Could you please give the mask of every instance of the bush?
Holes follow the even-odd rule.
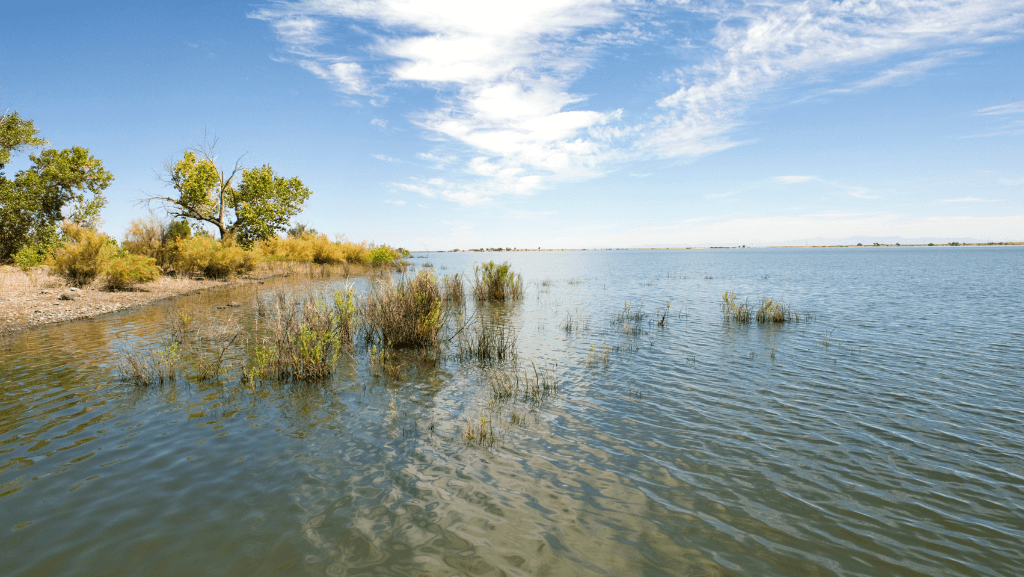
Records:
[[[122,251],[108,261],[105,276],[105,283],[107,288],[113,290],[125,290],[141,283],[154,281],[159,278],[160,270],[153,257],[138,255]]]
[[[33,268],[39,266],[45,261],[49,248],[33,244],[25,244],[15,254],[13,258],[14,265],[26,272]]]
[[[368,256],[368,263],[374,266],[381,266],[393,263],[396,259],[396,252],[386,245],[380,245],[370,250]]]
[[[510,264],[506,262],[500,265],[492,261],[475,267],[475,276],[474,295],[478,301],[488,300],[493,301],[500,301],[521,299],[523,295],[522,279],[520,274],[511,272]]]
[[[144,219],[136,219],[131,222],[128,229],[122,246],[127,252],[138,255],[152,257],[161,268],[167,268],[171,267],[175,251],[175,241],[181,238],[190,238],[191,230],[187,223],[183,221],[174,221],[167,223],[152,216]]]
[[[228,241],[219,241],[208,236],[198,236],[190,238],[181,238],[174,242],[174,252],[171,263],[176,274],[193,275],[201,274],[207,278],[217,279],[230,277],[235,274],[243,274],[253,270],[257,262],[256,254],[246,250]]]
[[[67,223],[62,228],[69,242],[57,251],[54,259],[56,272],[74,286],[83,286],[90,283],[105,271],[106,265],[113,250],[109,237],[94,230]]]
[[[265,258],[276,260],[284,260],[306,262],[311,262],[319,264],[339,264],[343,263],[366,264],[369,254],[369,250],[365,243],[358,244],[346,241],[331,242],[326,235],[303,234],[286,238],[274,237],[258,243],[256,249]]]

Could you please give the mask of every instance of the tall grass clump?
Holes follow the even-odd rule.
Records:
[[[308,298],[303,300],[280,293],[269,311],[264,311],[264,315],[269,317],[270,335],[258,339],[250,345],[245,375],[248,380],[270,379],[309,382],[320,381],[333,375],[340,353],[352,344],[355,308],[352,290],[336,292],[332,300],[321,296]]]
[[[799,314],[793,311],[789,305],[785,302],[771,297],[761,298],[756,315],[756,320],[760,323],[780,323],[790,321],[799,321]]]
[[[499,265],[492,261],[475,267],[474,297],[479,301],[488,301],[503,302],[507,300],[521,300],[523,295],[523,286],[521,274],[512,272],[509,263],[505,262]]]
[[[108,261],[114,249],[109,238],[105,235],[94,230],[69,223],[63,226],[64,233],[68,240],[66,244],[56,252],[54,259],[56,273],[72,285],[80,287],[89,284],[104,272]]]
[[[515,361],[517,357],[517,335],[513,327],[499,324],[487,323],[480,321],[470,326],[465,326],[457,333],[455,357],[460,360],[497,361]]]
[[[442,278],[442,292],[444,301],[456,305],[463,305],[465,292],[463,277],[458,273],[452,275],[447,275]]]
[[[360,312],[363,333],[367,345],[377,345],[381,347],[435,349],[439,346],[445,320],[441,291],[435,276],[428,272],[421,272],[411,279],[405,278],[395,281],[389,278],[377,279],[363,302]]]
[[[751,315],[751,307],[745,302],[739,302],[734,292],[727,292],[722,295],[723,301],[721,306],[725,319],[741,323],[749,323]]]

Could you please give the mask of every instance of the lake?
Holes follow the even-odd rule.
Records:
[[[224,375],[208,382],[184,378],[140,390],[118,376],[125,350],[157,351],[168,338],[168,312],[189,305],[211,328],[254,322],[255,301],[288,283],[208,293],[87,321],[28,330],[0,342],[0,575],[1020,575],[1024,569],[1024,325],[1021,319],[1024,247],[853,248],[472,253],[432,253],[409,260],[440,275],[472,272],[474,263],[508,260],[525,279],[525,297],[519,302],[468,308],[466,315],[515,330],[517,362],[488,363],[401,353],[396,375],[380,374],[360,346],[342,357],[335,377],[319,385],[246,383],[230,362],[242,349],[233,343]],[[778,324],[738,323],[723,319],[720,296],[728,290],[755,306],[760,297],[784,298],[801,320]],[[550,383],[543,393],[498,404],[490,384],[504,374]],[[482,422],[494,432],[484,443],[465,435]],[[345,281],[322,281],[316,288],[335,291]],[[358,296],[367,289],[367,279],[351,279]]]

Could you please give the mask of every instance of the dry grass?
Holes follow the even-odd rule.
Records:
[[[456,350],[453,356],[459,360],[496,361],[514,361],[517,357],[517,335],[515,329],[511,326],[480,321],[461,328],[456,335]]]
[[[443,298],[445,302],[457,305],[463,305],[465,292],[463,277],[458,273],[451,275],[447,275],[442,279],[443,291]]]
[[[756,315],[756,320],[760,323],[780,323],[800,320],[799,314],[792,310],[788,303],[771,297],[761,298]]]

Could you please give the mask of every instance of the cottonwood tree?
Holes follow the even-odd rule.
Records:
[[[81,226],[95,228],[100,224],[100,210],[107,204],[102,192],[113,182],[113,175],[103,168],[101,161],[90,155],[88,149],[78,146],[62,150],[44,149],[37,155],[30,155],[31,166],[8,179],[2,170],[14,154],[41,147],[48,144],[39,134],[32,121],[22,119],[16,111],[0,115],[0,261],[7,260],[24,245],[44,246],[53,244],[57,238],[57,224],[66,218]]]
[[[161,202],[169,216],[188,220],[198,229],[206,222],[217,228],[222,239],[231,238],[244,245],[249,245],[258,240],[268,238],[286,229],[291,218],[300,212],[311,191],[296,177],[287,179],[277,175],[269,165],[247,169],[242,167],[238,159],[229,173],[218,166],[213,152],[217,142],[204,140],[203,144],[185,151],[182,159],[174,163],[166,162],[163,180],[176,191],[176,196],[154,196],[145,200]]]

